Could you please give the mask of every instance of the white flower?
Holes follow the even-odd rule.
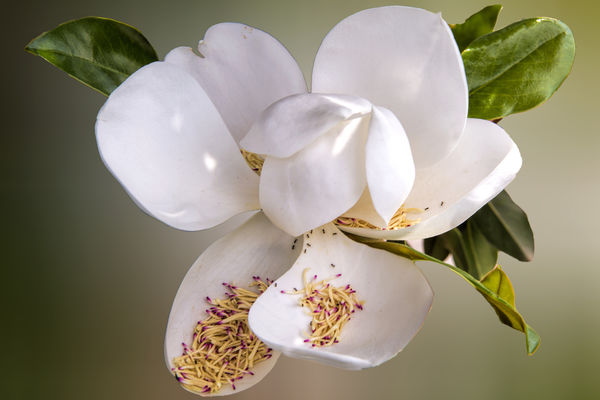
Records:
[[[408,260],[349,241],[330,221],[345,215],[385,228],[400,207],[421,209],[418,222],[399,229],[342,228],[364,236],[394,239],[418,239],[437,235],[458,226],[512,181],[522,162],[517,148],[502,128],[488,121],[467,119],[468,93],[461,57],[448,26],[439,15],[415,8],[394,6],[365,10],[343,20],[325,37],[314,63],[312,93],[308,93],[301,71],[287,50],[267,33],[240,24],[224,23],[211,27],[199,45],[200,58],[189,48],[175,48],[164,60],[141,68],[114,91],[99,114],[95,132],[103,161],[140,207],[161,221],[179,229],[194,230],[212,227],[243,211],[264,209],[239,229],[211,245],[194,264],[183,281],[174,302],[167,330],[165,349],[168,365],[181,351],[181,342],[188,342],[197,321],[202,318],[205,296],[219,298],[224,281],[244,285],[256,274],[278,280],[279,288],[270,287],[253,305],[249,318],[252,330],[268,345],[291,356],[311,359],[355,370],[377,365],[398,353],[419,329],[432,303],[432,291],[419,270]],[[323,277],[342,272],[341,283],[351,282],[367,305],[345,329],[339,345],[314,349],[302,342],[308,320],[293,297],[279,291],[300,285],[304,267]],[[256,367],[255,374],[236,383],[238,391],[257,383],[275,363],[278,354]],[[246,164],[239,147],[266,157],[260,178]],[[223,388],[219,394],[231,393],[232,388]],[[299,242],[293,238],[308,231]]]

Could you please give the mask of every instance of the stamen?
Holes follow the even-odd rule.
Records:
[[[407,214],[415,214],[422,213],[429,208],[424,210],[419,208],[405,208],[403,204],[396,212],[390,221],[388,225],[384,228],[374,225],[367,221],[360,219],[349,217],[339,217],[333,222],[338,225],[342,225],[346,227],[359,228],[364,228],[380,230],[396,230],[409,227],[420,222],[420,218],[412,219],[408,218]]]
[[[251,332],[248,323],[248,311],[259,295],[265,291],[272,281],[268,279],[264,282],[257,276],[253,276],[253,282],[248,286],[253,287],[258,291],[240,288],[230,283],[222,283],[227,288],[226,299],[205,298],[210,307],[206,311],[209,317],[198,322],[195,328],[191,345],[183,344],[183,355],[173,359],[174,368],[172,370],[177,380],[187,389],[193,392],[204,393],[217,393],[224,385],[229,384],[235,390],[234,382],[242,378],[247,374],[254,375],[249,369],[272,356],[272,351]]]
[[[247,151],[243,149],[240,149],[241,153],[249,167],[260,176],[264,162],[264,159],[260,156],[257,154],[250,152]]]
[[[337,287],[332,285],[328,282],[338,278],[343,274],[337,274],[333,277],[317,281],[317,274],[310,279],[307,278],[309,267],[303,270],[304,288],[300,290],[286,291],[280,291],[284,293],[298,295],[302,295],[298,305],[307,309],[308,314],[312,317],[310,327],[311,335],[303,341],[314,347],[321,347],[330,346],[339,342],[342,329],[349,320],[352,313],[357,309],[362,310],[364,302],[357,299],[356,292],[349,284]]]

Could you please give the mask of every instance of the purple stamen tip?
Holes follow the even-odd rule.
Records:
[[[340,273],[335,275],[337,276],[335,277],[341,277],[342,274]]]

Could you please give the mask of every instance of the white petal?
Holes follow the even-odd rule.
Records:
[[[375,104],[391,109],[402,123],[410,140],[417,168],[431,165],[446,156],[455,146],[465,126],[468,104],[467,84],[461,57],[448,25],[440,16],[421,9],[397,6],[390,6],[361,11],[343,20],[332,29],[322,43],[315,60],[313,72],[313,92],[342,93],[363,97]]]
[[[249,313],[249,321],[251,328],[265,343],[289,356],[313,360],[348,369],[359,369],[376,366],[391,358],[404,348],[420,328],[431,306],[433,294],[428,282],[413,262],[387,252],[356,243],[344,236],[332,223],[313,231],[309,239],[305,238],[303,251],[292,268],[276,281],[278,286],[271,286],[254,304]],[[312,318],[298,304],[299,296],[279,292],[303,287],[302,275],[305,268],[309,268],[310,275],[319,275],[317,280],[332,277],[339,273],[343,275],[329,283],[338,286],[352,285],[359,300],[364,300],[364,310],[353,314],[341,333],[340,343],[328,347],[314,348],[304,342]]]
[[[216,225],[241,212],[258,208],[258,178],[247,166],[218,112],[199,84],[181,68],[164,62],[155,62],[137,71],[113,92],[99,113],[96,125],[96,134],[100,154],[107,167],[122,184],[135,201],[156,218],[176,228],[187,230],[203,229]]]
[[[391,239],[419,239],[438,235],[458,226],[499,193],[514,179],[522,164],[520,153],[516,145],[504,130],[496,124],[485,120],[475,119],[468,119],[466,129],[457,147],[451,155],[434,166],[424,169],[418,169],[414,187],[406,202],[406,207],[428,209],[424,213],[411,216],[421,218],[420,222],[411,227],[394,231],[381,231],[365,229],[342,228],[346,231],[367,237]]]
[[[257,29],[237,23],[223,23],[212,26],[208,29],[203,40],[198,44],[198,49],[203,57],[196,56],[190,48],[182,47],[172,50],[164,61],[182,66],[198,80],[218,109],[237,143],[247,132],[260,113],[273,102],[289,95],[306,92],[306,85],[300,68],[284,46],[269,34]]]
[[[344,213],[343,217],[349,217],[363,220],[368,222],[374,225],[379,227],[383,227],[387,226],[388,222],[383,219],[376,210],[373,204],[370,192],[368,187],[366,187],[362,194],[360,198],[352,208]]]
[[[411,152],[410,145],[403,127],[391,111],[381,107],[374,107],[373,109],[366,148],[366,165],[367,183],[374,208],[383,219],[386,226],[393,216],[407,198],[415,179],[415,168]]]
[[[275,225],[290,234],[296,236],[332,220],[353,206],[360,197],[366,185],[365,162],[365,147],[368,125],[368,118],[356,118],[337,126],[305,148],[287,159],[267,157],[262,169],[260,183],[260,203],[265,213]]]
[[[283,158],[291,156],[342,122],[346,120],[363,116],[371,111],[371,105],[368,101],[354,96],[309,94],[300,94],[287,97],[269,106],[261,115],[244,138],[240,143],[243,148],[251,152]]]
[[[295,239],[274,227],[262,213],[258,213],[236,230],[212,244],[191,267],[180,286],[171,309],[165,337],[165,352],[166,362],[169,369],[173,367],[172,360],[181,354],[183,343],[191,343],[196,322],[205,318],[206,296],[216,299],[224,297],[223,282],[245,287],[252,282],[252,277],[257,275],[264,279],[276,279],[286,271],[298,256],[302,243],[297,241],[295,250],[291,250]],[[224,395],[238,392],[258,383],[271,369],[280,355],[277,351],[272,358],[256,365],[253,376],[246,376],[236,383],[236,391],[229,386],[223,387],[216,395]]]

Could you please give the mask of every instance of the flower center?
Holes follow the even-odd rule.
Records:
[[[305,268],[303,272],[304,289],[300,290],[281,291],[281,293],[304,295],[299,299],[299,305],[306,308],[312,319],[310,324],[311,332],[308,338],[303,341],[307,343],[312,343],[312,347],[321,347],[330,346],[339,342],[341,331],[345,324],[351,320],[351,316],[357,309],[362,311],[364,302],[357,299],[356,292],[350,285],[335,287],[328,282],[341,276],[339,273],[333,277],[317,281],[317,274],[310,279],[306,278],[309,268]]]
[[[210,307],[206,311],[209,317],[197,323],[193,336],[193,343],[188,347],[184,342],[182,355],[173,359],[174,366],[172,370],[177,380],[187,389],[193,392],[208,393],[217,393],[224,384],[230,384],[235,391],[235,381],[243,378],[246,374],[255,375],[250,369],[256,364],[272,357],[272,351],[251,332],[248,323],[248,311],[260,294],[265,291],[272,282],[269,278],[264,282],[258,277],[253,277],[254,281],[249,287],[256,287],[257,291],[241,288],[229,283],[222,283],[227,288],[226,299],[212,299],[207,296],[206,300]]]
[[[382,230],[395,230],[407,228],[420,222],[420,218],[409,219],[408,214],[423,213],[425,210],[418,208],[405,208],[403,204],[396,212],[391,219],[387,227],[379,227],[361,219],[349,217],[338,217],[334,222],[336,224],[354,228],[364,228]]]
[[[242,155],[248,165],[253,171],[259,175],[261,174],[262,167],[264,163],[264,159],[260,156],[257,154],[250,152],[247,151],[243,149],[240,149]]]
[[[396,230],[406,228],[416,224],[420,222],[420,218],[409,219],[408,214],[416,214],[424,212],[425,210],[418,208],[407,208],[402,205],[396,212],[386,227],[379,227],[367,221],[357,218],[342,216],[336,218],[333,222],[338,225],[355,228],[364,228],[380,230]],[[250,168],[260,176],[262,169],[265,160],[260,155],[240,149],[241,154]]]

